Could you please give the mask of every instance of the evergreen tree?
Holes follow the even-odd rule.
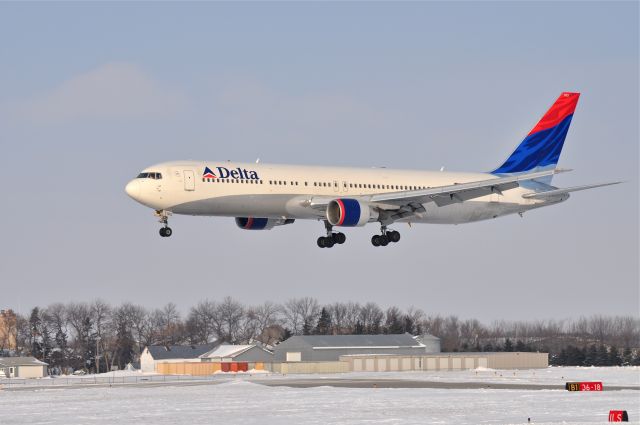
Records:
[[[596,364],[597,360],[597,348],[595,344],[591,344],[586,351],[585,357],[584,366],[592,366]]]
[[[523,352],[527,351],[527,348],[523,341],[519,340],[517,340],[515,347],[515,351],[518,352]]]
[[[605,346],[604,345],[600,345],[597,351],[597,355],[595,365],[598,366],[606,366],[608,365],[609,355],[607,350]]]
[[[313,333],[317,335],[329,335],[331,331],[332,322],[329,314],[326,309],[323,307],[319,318],[316,326]]]
[[[122,320],[117,324],[116,335],[116,344],[117,350],[115,354],[117,364],[120,369],[124,369],[127,364],[133,361],[135,346],[135,342],[131,334],[131,330],[126,321]]]
[[[508,337],[505,341],[504,347],[504,351],[507,352],[513,352],[513,344],[509,338]]]
[[[354,330],[354,334],[360,335],[364,334],[364,327],[361,321],[358,320],[355,325]]]
[[[413,319],[408,315],[404,315],[403,320],[403,328],[400,333],[408,333],[414,335],[417,333],[415,323]]]
[[[304,321],[302,332],[303,330],[303,335],[311,335],[312,327],[311,323],[307,320]]]
[[[571,366],[579,366],[583,365],[585,360],[586,354],[586,350],[570,345],[566,349],[566,365]]]
[[[489,342],[490,343],[485,344],[482,351],[487,352],[493,352],[494,350],[494,349],[493,345]]]
[[[41,340],[41,326],[42,322],[40,316],[40,312],[38,307],[34,307],[31,312],[29,320],[30,338],[30,345],[31,355],[43,361],[42,351]]]
[[[622,359],[620,355],[619,351],[616,346],[612,346],[610,349],[608,358],[608,362],[609,366],[621,366],[622,364]]]
[[[622,359],[623,360],[622,364],[625,366],[629,366],[633,364],[633,354],[631,348],[627,346],[624,350],[623,352]]]
[[[474,346],[474,351],[479,352],[483,351],[482,350],[480,343],[477,340],[475,347]]]
[[[552,357],[552,363],[557,366],[565,366],[567,363],[567,354],[565,349],[563,348],[560,352],[560,353]]]
[[[290,338],[293,334],[289,328],[285,327],[283,330],[282,334],[282,338],[281,341],[284,341]]]
[[[634,366],[640,366],[640,350],[636,350],[634,355],[633,356],[632,363],[630,363]]]

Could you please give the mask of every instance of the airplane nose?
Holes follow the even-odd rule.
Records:
[[[136,200],[139,198],[140,192],[140,182],[136,179],[132,180],[126,185],[125,190],[128,195],[132,198]]]

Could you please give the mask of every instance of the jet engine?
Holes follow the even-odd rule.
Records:
[[[236,217],[235,220],[237,226],[242,229],[247,230],[269,230],[275,226],[285,225],[293,223],[296,219],[280,219],[268,218],[246,217]]]
[[[378,213],[367,204],[354,199],[345,198],[341,198],[330,201],[327,207],[326,213],[327,219],[331,225],[349,227],[363,226],[370,221],[375,221],[378,217]]]

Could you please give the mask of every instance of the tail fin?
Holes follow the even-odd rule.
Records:
[[[526,172],[537,168],[544,169],[555,167],[558,162],[561,152],[579,97],[580,93],[563,92],[551,107],[505,162],[491,173],[498,174],[504,174]]]

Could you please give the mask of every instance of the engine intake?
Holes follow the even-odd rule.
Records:
[[[332,226],[354,227],[359,226],[363,226],[370,221],[377,219],[378,215],[376,211],[370,208],[370,206],[355,199],[345,198],[341,198],[330,201],[327,207],[326,213],[327,219]]]
[[[267,218],[245,217],[236,217],[235,220],[237,226],[242,229],[247,230],[269,230],[275,226],[285,225],[293,223],[296,219],[279,219]]]

